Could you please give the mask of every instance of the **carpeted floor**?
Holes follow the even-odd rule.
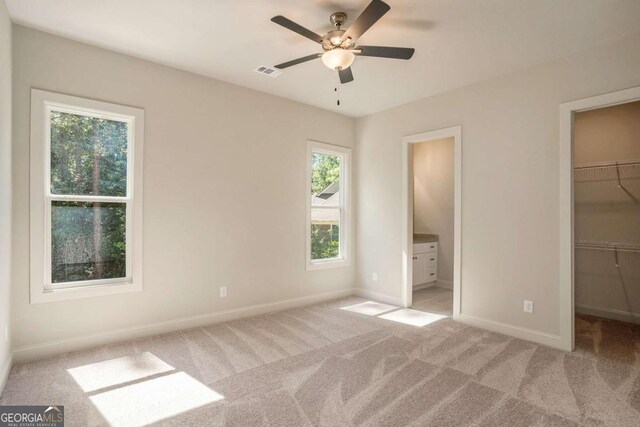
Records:
[[[361,314],[340,309],[365,300],[353,297],[316,305],[78,352],[13,367],[1,404],[64,404],[68,426],[157,424],[166,425],[263,425],[286,426],[417,425],[540,426],[599,425],[640,426],[640,351],[638,334],[622,332],[629,341],[616,351],[602,350],[607,339],[598,331],[617,329],[588,318],[578,319],[580,351],[571,354],[460,324],[450,319],[435,317],[431,323],[419,328],[370,315],[389,308],[367,305]]]

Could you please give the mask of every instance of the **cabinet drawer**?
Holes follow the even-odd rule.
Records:
[[[431,243],[424,243],[414,244],[413,246],[413,250],[414,254],[421,253],[437,252],[437,242],[433,242]]]
[[[437,280],[437,268],[433,267],[435,268],[428,268],[426,274],[426,281],[427,283],[430,282]]]
[[[428,269],[435,268],[437,268],[437,258],[435,255],[435,253],[428,253],[426,257],[426,265]]]

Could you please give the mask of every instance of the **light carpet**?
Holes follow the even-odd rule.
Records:
[[[67,425],[155,425],[390,426],[501,426],[640,425],[640,349],[637,331],[585,317],[578,320],[580,351],[568,353],[464,325],[445,317],[419,327],[341,309],[366,301],[352,297],[290,310],[76,352],[14,366],[0,404],[64,404]],[[615,345],[616,350],[605,350],[606,344]]]

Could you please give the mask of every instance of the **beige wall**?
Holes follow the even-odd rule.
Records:
[[[14,278],[12,302],[16,348],[151,323],[352,288],[354,277],[353,267],[310,272],[305,271],[305,201],[306,139],[347,146],[354,142],[354,120],[287,100],[14,25],[14,207]],[[29,253],[29,103],[31,87],[144,108],[145,112],[144,205],[144,292],[54,303],[29,305]],[[228,298],[218,298],[218,287],[228,286]]]
[[[5,3],[0,1],[0,395],[2,392],[2,388],[5,365],[10,355],[9,329],[10,319],[11,256],[11,122],[11,25]]]
[[[574,119],[574,161],[575,165],[622,160],[640,160],[640,101],[630,103],[576,113]]]
[[[443,283],[447,285],[452,285],[453,279],[454,229],[454,158],[455,146],[453,137],[443,139],[413,144],[414,204],[414,233],[437,234],[439,238],[438,251],[438,280],[451,283]]]
[[[559,105],[564,102],[640,85],[640,35],[603,46],[554,62],[438,95],[357,120],[356,127],[357,152],[356,165],[358,191],[356,215],[357,239],[357,287],[396,298],[401,298],[402,268],[402,151],[401,140],[403,136],[462,124],[462,204],[461,305],[462,313],[488,325],[542,341],[558,344],[559,324]],[[524,298],[535,301],[534,315],[522,312]],[[378,272],[378,282],[371,281],[372,271]]]
[[[640,322],[640,254],[619,253],[619,270],[615,266],[615,256],[614,252],[575,249],[575,302],[577,311],[609,317],[631,320],[626,316],[635,312]],[[580,240],[640,244],[640,203],[636,202],[617,186],[615,168],[604,170],[594,170],[579,172],[575,175],[574,193],[575,197],[575,239]],[[576,165],[629,160],[640,160],[640,101],[627,104],[577,113],[574,120],[574,161]],[[636,199],[640,200],[640,166],[633,167],[621,167],[622,184]]]

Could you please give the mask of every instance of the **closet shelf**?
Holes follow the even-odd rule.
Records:
[[[574,170],[579,171],[579,170],[598,169],[613,168],[629,166],[640,166],[640,160],[626,160],[624,161],[605,162],[588,164],[578,165],[574,167]]]
[[[577,165],[574,168],[574,182],[601,181],[617,181],[620,186],[621,180],[632,179],[640,179],[640,160],[628,160],[624,161]]]
[[[617,185],[618,189],[625,193],[634,203],[639,204],[640,200],[636,194],[637,190],[637,184],[640,179],[640,160],[627,160],[625,161],[607,162],[590,164],[578,165],[574,167],[574,181],[576,184],[581,183],[601,183],[610,182]]]
[[[574,244],[576,248],[584,249],[599,250],[606,250],[620,252],[627,252],[640,253],[640,245],[634,244],[623,243],[605,242],[600,242],[581,240],[576,240]]]

